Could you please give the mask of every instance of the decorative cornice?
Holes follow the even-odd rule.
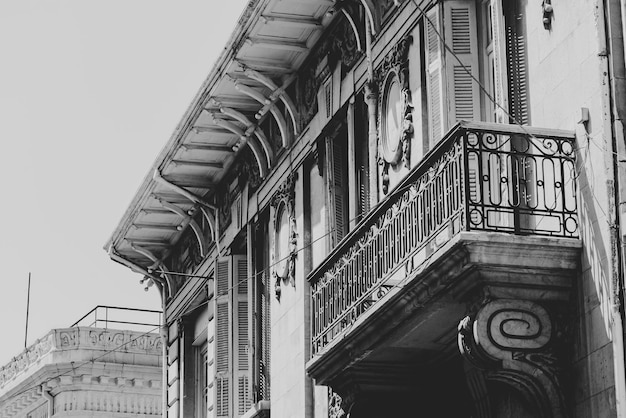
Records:
[[[54,348],[55,338],[54,330],[52,331],[29,347],[20,354],[12,359],[9,363],[0,369],[0,389],[9,381],[27,369],[33,364],[37,362]]]
[[[0,391],[7,384],[35,366],[42,358],[55,352],[61,352],[67,350],[117,350],[115,352],[162,356],[162,341],[159,334],[130,331],[122,331],[107,329],[78,327],[74,328],[53,330],[44,337],[38,340],[19,355],[14,358],[6,365],[0,369]]]

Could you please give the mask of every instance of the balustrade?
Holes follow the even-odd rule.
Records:
[[[414,269],[413,263],[427,261],[436,250],[461,231],[484,231],[575,238],[579,237],[576,198],[574,135],[569,132],[508,125],[462,122],[453,128],[431,153],[340,243],[320,266],[309,275],[311,286],[311,312],[312,352],[316,354],[354,323],[356,319],[378,302],[392,287],[401,285],[401,279],[406,279],[406,272]]]

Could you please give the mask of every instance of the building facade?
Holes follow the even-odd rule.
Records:
[[[377,417],[383,416],[534,417],[626,417],[623,320],[625,195],[623,114],[626,109],[624,51],[624,1],[433,0],[250,0],[228,44],[145,179],[105,248],[112,258],[142,275],[144,284],[158,288],[164,306],[165,395],[167,417]]]
[[[162,417],[163,405],[162,390],[163,374],[162,370],[163,348],[162,340],[157,327],[155,332],[120,330],[107,327],[108,322],[97,321],[91,326],[76,326],[52,330],[27,348],[0,369],[0,418],[55,418],[68,417],[87,418],[94,417],[139,418]]]

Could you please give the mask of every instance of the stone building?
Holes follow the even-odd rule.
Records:
[[[106,246],[111,258],[144,276],[144,284],[157,286],[163,301],[166,362],[165,391],[168,417],[379,417],[383,416],[470,417],[626,417],[623,332],[625,159],[623,124],[626,101],[623,31],[624,0],[343,0],[250,0],[219,59],[149,172]]]
[[[111,329],[100,322],[90,327],[77,326],[52,330],[0,368],[0,418],[52,418],[71,417],[82,418],[99,417],[122,418],[145,418],[162,416],[162,365],[163,347],[160,333]]]

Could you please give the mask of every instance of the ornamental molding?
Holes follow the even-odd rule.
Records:
[[[561,386],[561,371],[559,351],[562,334],[555,329],[557,325],[544,307],[532,301],[500,299],[486,302],[475,315],[468,315],[460,321],[458,328],[458,344],[460,352],[468,362],[467,376],[470,390],[475,401],[478,414],[482,418],[490,417],[489,394],[485,382],[505,384],[517,391],[529,404],[534,406],[540,417],[557,418],[566,416],[564,396]]]
[[[249,183],[249,192],[250,194],[258,188],[262,182],[260,171],[257,161],[253,156],[249,148],[245,148],[241,153],[242,157],[237,160],[234,170],[238,179],[239,190],[243,192],[245,184]]]
[[[0,369],[0,390],[7,383],[39,361],[43,357],[49,353],[55,347],[54,332],[51,332],[44,337],[38,340],[19,355],[15,357],[6,365]]]
[[[356,401],[356,399],[360,392],[359,387],[355,385],[348,388],[344,391],[343,396],[341,396],[330,388],[328,390],[328,414],[329,418],[346,418],[350,417],[350,413]]]
[[[118,352],[131,353],[162,356],[162,340],[159,334],[128,331],[119,331],[106,329],[77,327],[79,328],[61,329],[53,330],[44,337],[38,340],[0,369],[0,390],[6,385],[37,365],[42,358],[54,352],[59,352],[67,350],[114,350]]]
[[[272,277],[275,281],[275,294],[277,299],[280,300],[282,290],[280,285],[289,283],[295,288],[295,261],[297,257],[297,226],[295,218],[295,184],[297,180],[297,172],[292,172],[286,179],[273,196],[271,200],[271,205],[274,209],[274,213],[273,222],[274,226],[273,230],[274,236],[272,254],[273,260]],[[283,243],[279,242],[280,227],[282,218],[281,216],[287,216],[288,234],[288,241]],[[288,249],[288,254],[284,257],[278,253],[279,245],[283,246]]]
[[[378,94],[378,127],[379,149],[378,160],[383,172],[383,192],[387,195],[389,184],[389,167],[398,165],[402,163],[406,168],[410,168],[410,149],[414,131],[412,115],[413,107],[409,81],[409,62],[408,53],[413,41],[413,37],[409,35],[402,38],[385,57],[383,61],[375,71],[375,87]],[[387,138],[386,124],[393,121],[386,121],[386,113],[389,88],[397,80],[400,89],[401,111],[401,120],[397,121],[399,125],[399,138]],[[397,149],[389,148],[389,141],[395,141],[400,141]]]
[[[55,406],[55,414],[74,413],[81,411],[90,415],[94,413],[101,414],[111,414],[108,416],[156,416],[160,417],[162,414],[162,403],[160,394],[153,395],[134,393],[129,394],[110,391],[73,391],[61,392],[55,396],[54,400]]]
[[[302,117],[301,121],[301,128],[305,127],[313,118],[318,111],[318,92],[321,85],[336,67],[339,62],[342,66],[342,74],[346,73],[353,67],[363,54],[359,47],[361,43],[354,31],[350,21],[346,18],[338,19],[338,24],[332,28],[311,54],[298,76],[296,99],[299,113]],[[348,4],[341,5],[351,17],[359,14],[353,11],[353,6]]]
[[[19,416],[21,412],[28,408],[32,408],[33,405],[41,401],[42,395],[41,386],[37,386],[10,398],[0,406],[0,417],[4,417],[11,418],[9,417]]]

